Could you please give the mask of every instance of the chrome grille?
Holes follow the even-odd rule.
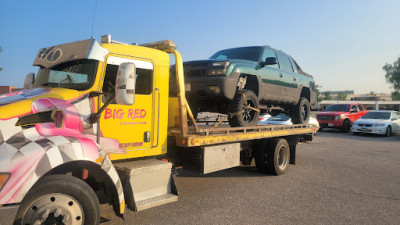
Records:
[[[318,120],[324,121],[323,120],[329,121],[333,120],[333,115],[320,115],[318,116]]]

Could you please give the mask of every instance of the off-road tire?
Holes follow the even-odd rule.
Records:
[[[85,182],[75,177],[66,175],[51,175],[38,181],[32,189],[28,193],[23,200],[13,225],[28,224],[35,224],[32,221],[40,220],[44,224],[53,224],[54,220],[58,225],[66,216],[64,215],[77,215],[72,209],[77,210],[80,214],[74,218],[68,218],[76,221],[83,220],[81,224],[90,225],[94,225],[99,224],[100,217],[99,204],[98,198],[92,188]],[[47,211],[48,209],[47,218],[43,219],[43,212]],[[56,209],[60,209],[61,214],[55,213]],[[59,199],[68,200],[63,202]]]
[[[244,110],[244,112],[240,114],[227,117],[231,127],[237,127],[256,126],[259,118],[259,112],[255,111],[251,109],[244,109],[248,104],[254,108],[259,109],[259,102],[257,96],[252,91],[248,90],[244,90],[241,92],[237,92],[234,98],[228,106],[228,112],[234,114]],[[246,97],[246,103],[243,93]]]
[[[291,108],[290,116],[293,124],[304,124],[308,123],[310,117],[310,113],[311,109],[310,108],[310,104],[307,98],[301,97],[299,100],[299,102]]]

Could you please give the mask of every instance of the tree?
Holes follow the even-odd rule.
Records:
[[[395,101],[400,100],[400,92],[396,91],[394,92],[392,92],[391,95],[393,101]]]
[[[342,92],[339,92],[338,95],[338,100],[343,100],[341,101],[346,100],[347,96],[347,94]]]
[[[400,93],[400,57],[392,64],[386,64],[383,66],[383,70],[387,73],[385,74],[386,82],[392,85],[394,89],[394,92]],[[392,95],[393,97],[393,92]]]
[[[324,98],[322,99],[327,100],[332,100],[332,97],[330,91],[326,91],[328,92],[324,92]]]
[[[377,95],[374,91],[370,91],[369,95],[373,97],[376,97]]]

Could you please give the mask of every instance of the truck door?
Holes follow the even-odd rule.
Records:
[[[279,68],[279,64],[276,64],[272,65],[268,65],[262,68],[261,71],[260,75],[262,79],[263,84],[262,85],[262,98],[280,102],[282,101],[283,90],[282,79],[283,81],[283,76],[280,69]],[[266,58],[272,57],[277,58],[276,54],[273,50],[268,48],[264,48],[262,55],[262,61],[265,61]]]
[[[282,84],[284,89],[283,94],[283,101],[286,102],[290,102],[297,103],[300,96],[300,89],[298,89],[299,77],[295,74],[290,60],[288,56],[279,51],[276,52],[276,53],[278,57],[278,60],[281,71],[280,73],[281,73],[283,80],[282,79],[283,84]]]
[[[115,101],[106,108],[102,115],[100,122],[101,131],[104,137],[117,139],[120,143],[120,147],[124,148],[128,154],[111,154],[111,160],[120,159],[133,158],[147,156],[151,155],[151,150],[155,140],[154,136],[158,135],[154,121],[155,117],[154,108],[154,93],[153,89],[154,77],[154,68],[152,63],[148,61],[111,56],[106,59],[105,70],[103,73],[104,80],[103,87],[103,92],[108,92],[113,93],[115,89],[115,80],[119,65],[124,62],[133,62],[136,66],[136,74],[135,101],[133,105],[118,105]],[[102,106],[107,101],[107,95],[101,101]]]

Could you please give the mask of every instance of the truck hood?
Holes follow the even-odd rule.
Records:
[[[7,94],[0,95],[0,120],[5,120],[24,115],[32,113],[33,108],[32,103],[39,99],[59,99],[65,101],[70,101],[79,97],[78,91],[69,89],[59,88],[37,88],[31,89],[23,90]]]
[[[382,119],[361,119],[363,118],[359,119],[355,122],[365,124],[370,124],[385,123],[390,122],[390,120]]]
[[[220,62],[224,62],[237,63],[239,62],[244,63],[257,64],[257,62],[252,61],[248,60],[236,59],[209,59],[205,60],[200,60],[190,61],[184,62],[184,65],[189,65],[189,66],[193,65],[200,66],[210,66],[213,64],[211,63]]]
[[[349,114],[349,112],[339,111],[328,111],[326,112],[321,112],[315,115],[318,115],[316,116],[321,115],[338,115],[345,114]]]

